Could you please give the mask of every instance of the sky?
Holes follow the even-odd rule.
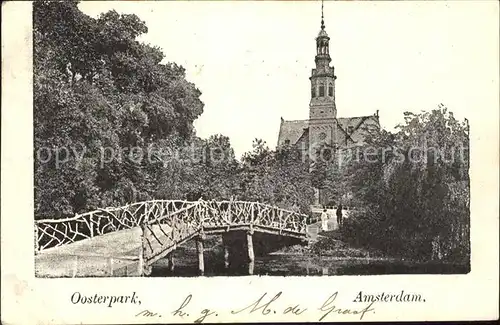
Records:
[[[228,136],[237,156],[251,150],[253,138],[264,139],[272,149],[276,146],[281,116],[286,120],[307,119],[310,97],[310,74],[314,67],[315,39],[320,29],[321,1],[260,1],[256,2],[208,1],[114,1],[102,2],[90,1],[79,4],[82,11],[93,17],[112,9],[120,13],[134,13],[147,24],[148,32],[139,40],[161,48],[165,55],[165,61],[172,61],[182,65],[186,70],[186,76],[202,93],[201,99],[204,103],[204,113],[195,121],[196,135],[205,138],[218,133]],[[492,123],[481,113],[498,107],[498,8],[493,1],[422,2],[416,1],[392,2],[326,1],[324,5],[325,26],[330,38],[330,53],[337,77],[336,86],[336,104],[339,117],[371,115],[378,110],[382,127],[391,131],[402,119],[404,111],[418,112],[433,109],[442,103],[460,119],[467,118],[475,123]]]

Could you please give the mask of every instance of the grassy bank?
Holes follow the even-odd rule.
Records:
[[[387,257],[379,251],[355,247],[344,242],[340,238],[340,233],[335,230],[333,231],[321,232],[315,241],[311,242],[308,246],[294,245],[296,246],[286,247],[272,254],[290,255],[299,254],[304,255],[329,257],[348,258],[369,258],[386,259]]]

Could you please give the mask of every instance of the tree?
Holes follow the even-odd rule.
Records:
[[[240,174],[240,197],[249,201],[259,201],[289,209],[294,209],[303,213],[309,213],[314,194],[309,173],[309,162],[303,159],[301,153],[298,149],[289,146],[279,148],[275,151],[270,150],[267,146],[265,142],[259,139],[255,139],[253,145],[253,150],[247,153],[243,156]]]
[[[67,215],[109,205],[114,205],[154,197],[159,189],[158,175],[162,173],[163,164],[156,159],[149,159],[151,150],[166,151],[188,145],[194,136],[193,122],[203,111],[203,104],[200,99],[201,92],[191,83],[186,80],[184,69],[174,63],[162,64],[163,54],[159,49],[139,42],[136,38],[147,31],[146,25],[136,15],[121,15],[114,11],[106,12],[95,20],[79,11],[77,1],[35,1],[33,5],[34,21],[34,133],[35,155],[35,214],[39,217],[54,217]]]
[[[360,244],[379,248],[394,254],[423,259],[438,258],[448,258],[458,262],[468,261],[469,187],[468,124],[457,121],[452,114],[442,107],[435,110],[419,114],[405,113],[405,123],[398,126],[396,133],[382,132],[377,136],[369,138],[362,152],[365,156],[350,166],[350,185],[356,197],[362,201],[365,209],[348,223],[343,230],[345,238],[353,240]],[[366,154],[369,149],[374,154],[367,160]]]

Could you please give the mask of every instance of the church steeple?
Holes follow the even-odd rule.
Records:
[[[321,15],[321,28],[316,40],[316,51],[315,62],[316,66],[313,70],[310,78],[311,84],[310,119],[329,118],[336,118],[335,95],[335,81],[336,77],[334,73],[334,67],[330,67],[331,58],[329,52],[329,41],[330,39],[325,29],[324,14],[324,6],[322,0]]]

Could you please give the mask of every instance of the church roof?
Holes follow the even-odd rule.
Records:
[[[298,120],[286,121],[282,119],[281,122],[279,134],[278,139],[278,143],[282,143],[286,140],[290,140],[290,144],[295,144],[300,138],[303,135],[304,131],[308,129],[309,125],[309,120]]]
[[[379,125],[379,120],[377,115],[367,115],[369,116],[349,117],[337,118],[338,124],[344,133],[354,142],[362,141],[363,137],[362,135],[360,139],[360,133],[356,132],[366,121],[371,119]]]
[[[284,143],[287,140],[289,140],[291,145],[296,144],[298,140],[302,137],[304,133],[308,131],[309,125],[309,120],[298,120],[286,121],[282,119],[278,139],[278,144]],[[349,117],[342,117],[336,119],[339,126],[342,131],[350,138],[352,133],[359,129],[367,120],[372,119],[379,125],[378,115],[367,115],[369,116]],[[350,127],[352,127],[351,133],[349,131]],[[351,139],[354,141],[356,139]]]
[[[337,118],[338,121],[340,126],[346,131],[348,131],[349,127],[353,127],[353,131],[357,130],[367,119],[375,117],[372,115],[368,115],[370,116],[351,117]]]

